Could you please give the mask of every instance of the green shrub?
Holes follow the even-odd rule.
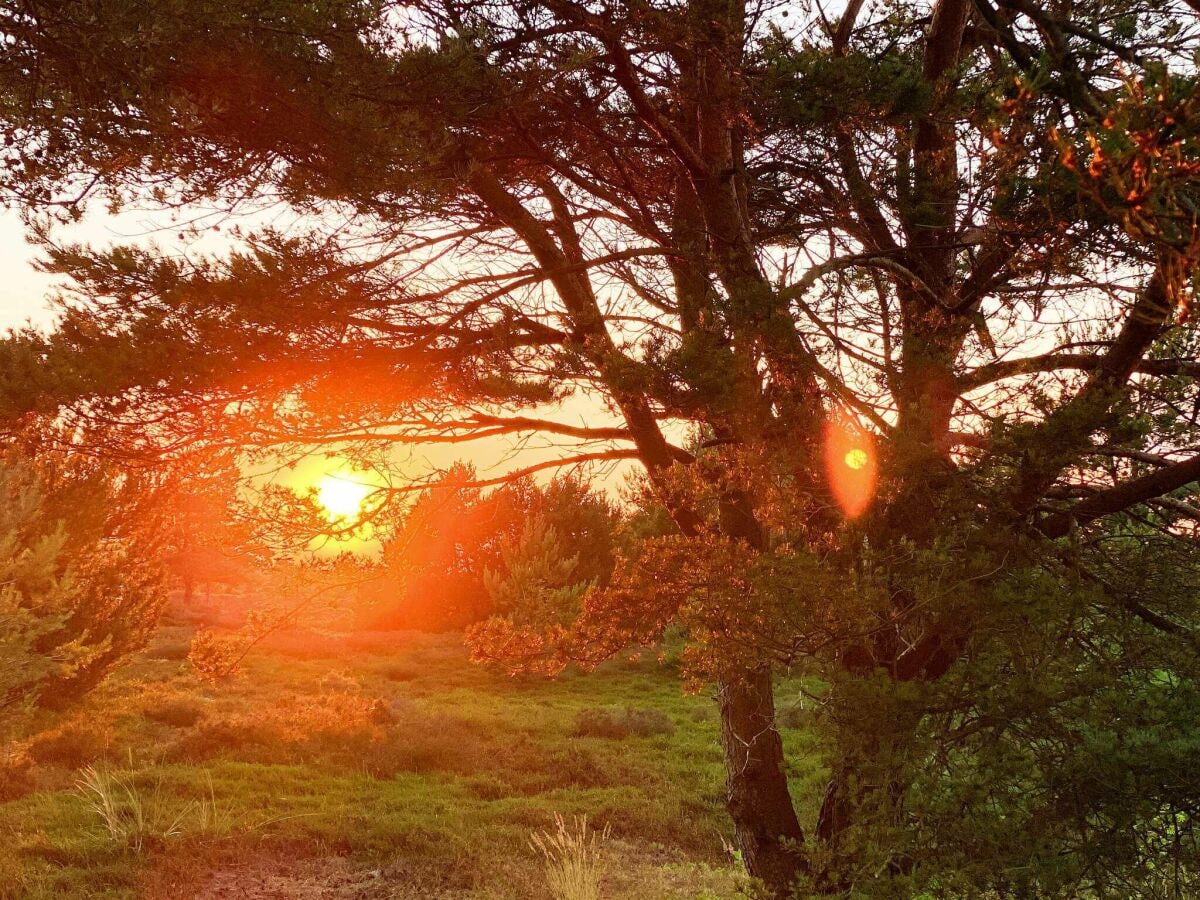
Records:
[[[803,729],[812,726],[812,718],[811,711],[806,709],[804,705],[798,702],[789,702],[777,705],[775,719],[776,727],[780,729]]]
[[[121,661],[147,644],[166,599],[165,580],[158,556],[160,523],[154,510],[155,492],[129,473],[107,468],[86,455],[47,451],[35,455],[12,447],[0,449],[0,656],[0,693],[8,710],[25,703],[60,710],[95,687]]]
[[[105,755],[108,749],[109,739],[107,734],[93,727],[75,724],[69,724],[38,734],[29,742],[28,755],[36,762],[42,765],[55,765],[65,768],[76,769],[91,763]]]
[[[184,698],[162,700],[143,708],[142,714],[146,719],[177,728],[185,728],[193,726],[205,716],[205,711],[197,702]]]
[[[619,740],[631,737],[645,737],[673,733],[674,725],[669,716],[658,709],[619,708],[589,708],[578,711],[573,734],[578,737],[595,737]]]

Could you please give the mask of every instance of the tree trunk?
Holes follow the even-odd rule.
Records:
[[[764,664],[735,679],[721,679],[718,697],[721,718],[721,735],[727,771],[727,807],[734,824],[737,844],[749,873],[763,881],[776,898],[788,898],[796,878],[807,870],[803,846],[804,836],[795,812],[785,776],[782,742],[775,725],[771,670]]]

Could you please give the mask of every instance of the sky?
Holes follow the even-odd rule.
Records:
[[[52,320],[46,297],[53,285],[52,278],[34,270],[36,251],[24,239],[25,230],[19,216],[14,211],[0,210],[0,272],[4,273],[0,281],[0,330],[5,330],[31,322],[42,327],[48,326]]]
[[[0,333],[31,324],[40,328],[52,328],[54,319],[50,301],[57,279],[35,269],[38,250],[25,240],[26,230],[16,210],[0,210]],[[464,458],[474,464],[481,478],[493,478],[511,470],[560,456],[563,451],[554,442],[535,438],[520,446],[510,438],[496,438],[469,444],[404,450],[397,462],[399,470],[415,478]],[[134,211],[117,216],[93,213],[77,226],[55,233],[63,237],[103,245],[118,242],[144,243],[170,228],[174,237],[172,224],[151,213]],[[279,483],[302,488],[315,484],[324,474],[342,468],[339,460],[317,455],[294,468],[278,472],[273,478]],[[610,492],[617,493],[625,482],[631,464],[611,464],[593,471],[592,478]],[[560,421],[582,424],[603,417],[605,425],[611,422],[601,409],[574,402],[554,416]],[[225,242],[219,238],[204,249],[219,251]],[[553,472],[547,471],[543,477],[549,478]]]

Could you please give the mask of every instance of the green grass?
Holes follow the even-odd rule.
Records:
[[[723,776],[712,699],[684,694],[673,672],[645,663],[614,663],[592,674],[568,674],[556,681],[514,679],[470,665],[457,637],[408,634],[356,635],[337,640],[288,639],[250,658],[234,682],[214,687],[199,682],[174,650],[188,636],[185,626],[164,628],[154,645],[66,717],[41,716],[37,738],[10,746],[0,818],[0,895],[27,897],[152,897],[211,896],[549,898],[542,861],[529,836],[554,824],[554,814],[585,816],[598,828],[609,827],[603,896],[614,898],[720,898],[744,896],[741,876],[722,847],[730,832],[722,806]],[[147,833],[139,848],[114,838],[76,785],[86,763],[132,790],[116,799],[154,821],[177,823],[170,834]],[[785,730],[798,798],[817,796],[810,781],[820,778],[805,731]],[[622,733],[578,726],[612,710],[643,710],[656,727]]]

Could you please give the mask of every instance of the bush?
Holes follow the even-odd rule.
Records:
[[[289,761],[279,757],[285,746],[282,733],[268,723],[258,723],[242,718],[205,720],[187,731],[177,740],[166,748],[166,758],[175,761],[196,762],[225,754],[231,751],[242,751],[242,758],[251,757],[259,761],[280,762]],[[262,750],[275,751],[270,759],[259,759]]]
[[[811,711],[798,701],[777,704],[775,719],[777,728],[784,729],[798,729],[810,727],[812,723],[812,716]]]
[[[77,769],[91,763],[105,755],[109,745],[108,734],[88,726],[70,724],[36,735],[29,743],[28,756],[41,765],[56,765],[64,768]]]
[[[664,712],[654,709],[627,708],[590,708],[581,710],[577,715],[573,735],[580,737],[595,737],[619,740],[631,737],[647,737],[663,734],[671,734],[674,730],[674,723]]]
[[[184,728],[194,726],[205,714],[204,709],[196,702],[186,699],[167,699],[143,708],[142,715],[146,719],[177,728]]]
[[[158,560],[156,495],[129,473],[105,468],[88,457],[60,452],[22,453],[11,447],[0,452],[0,650],[6,663],[0,670],[0,694],[9,707],[19,702],[60,709],[96,686],[118,662],[147,644],[166,599],[165,580]]]
[[[10,801],[24,796],[32,792],[35,786],[32,774],[32,761],[26,752],[9,750],[0,760],[0,802]]]
[[[395,682],[405,682],[414,680],[421,675],[421,670],[416,664],[405,662],[393,662],[384,667],[381,671],[381,675],[388,680]]]

